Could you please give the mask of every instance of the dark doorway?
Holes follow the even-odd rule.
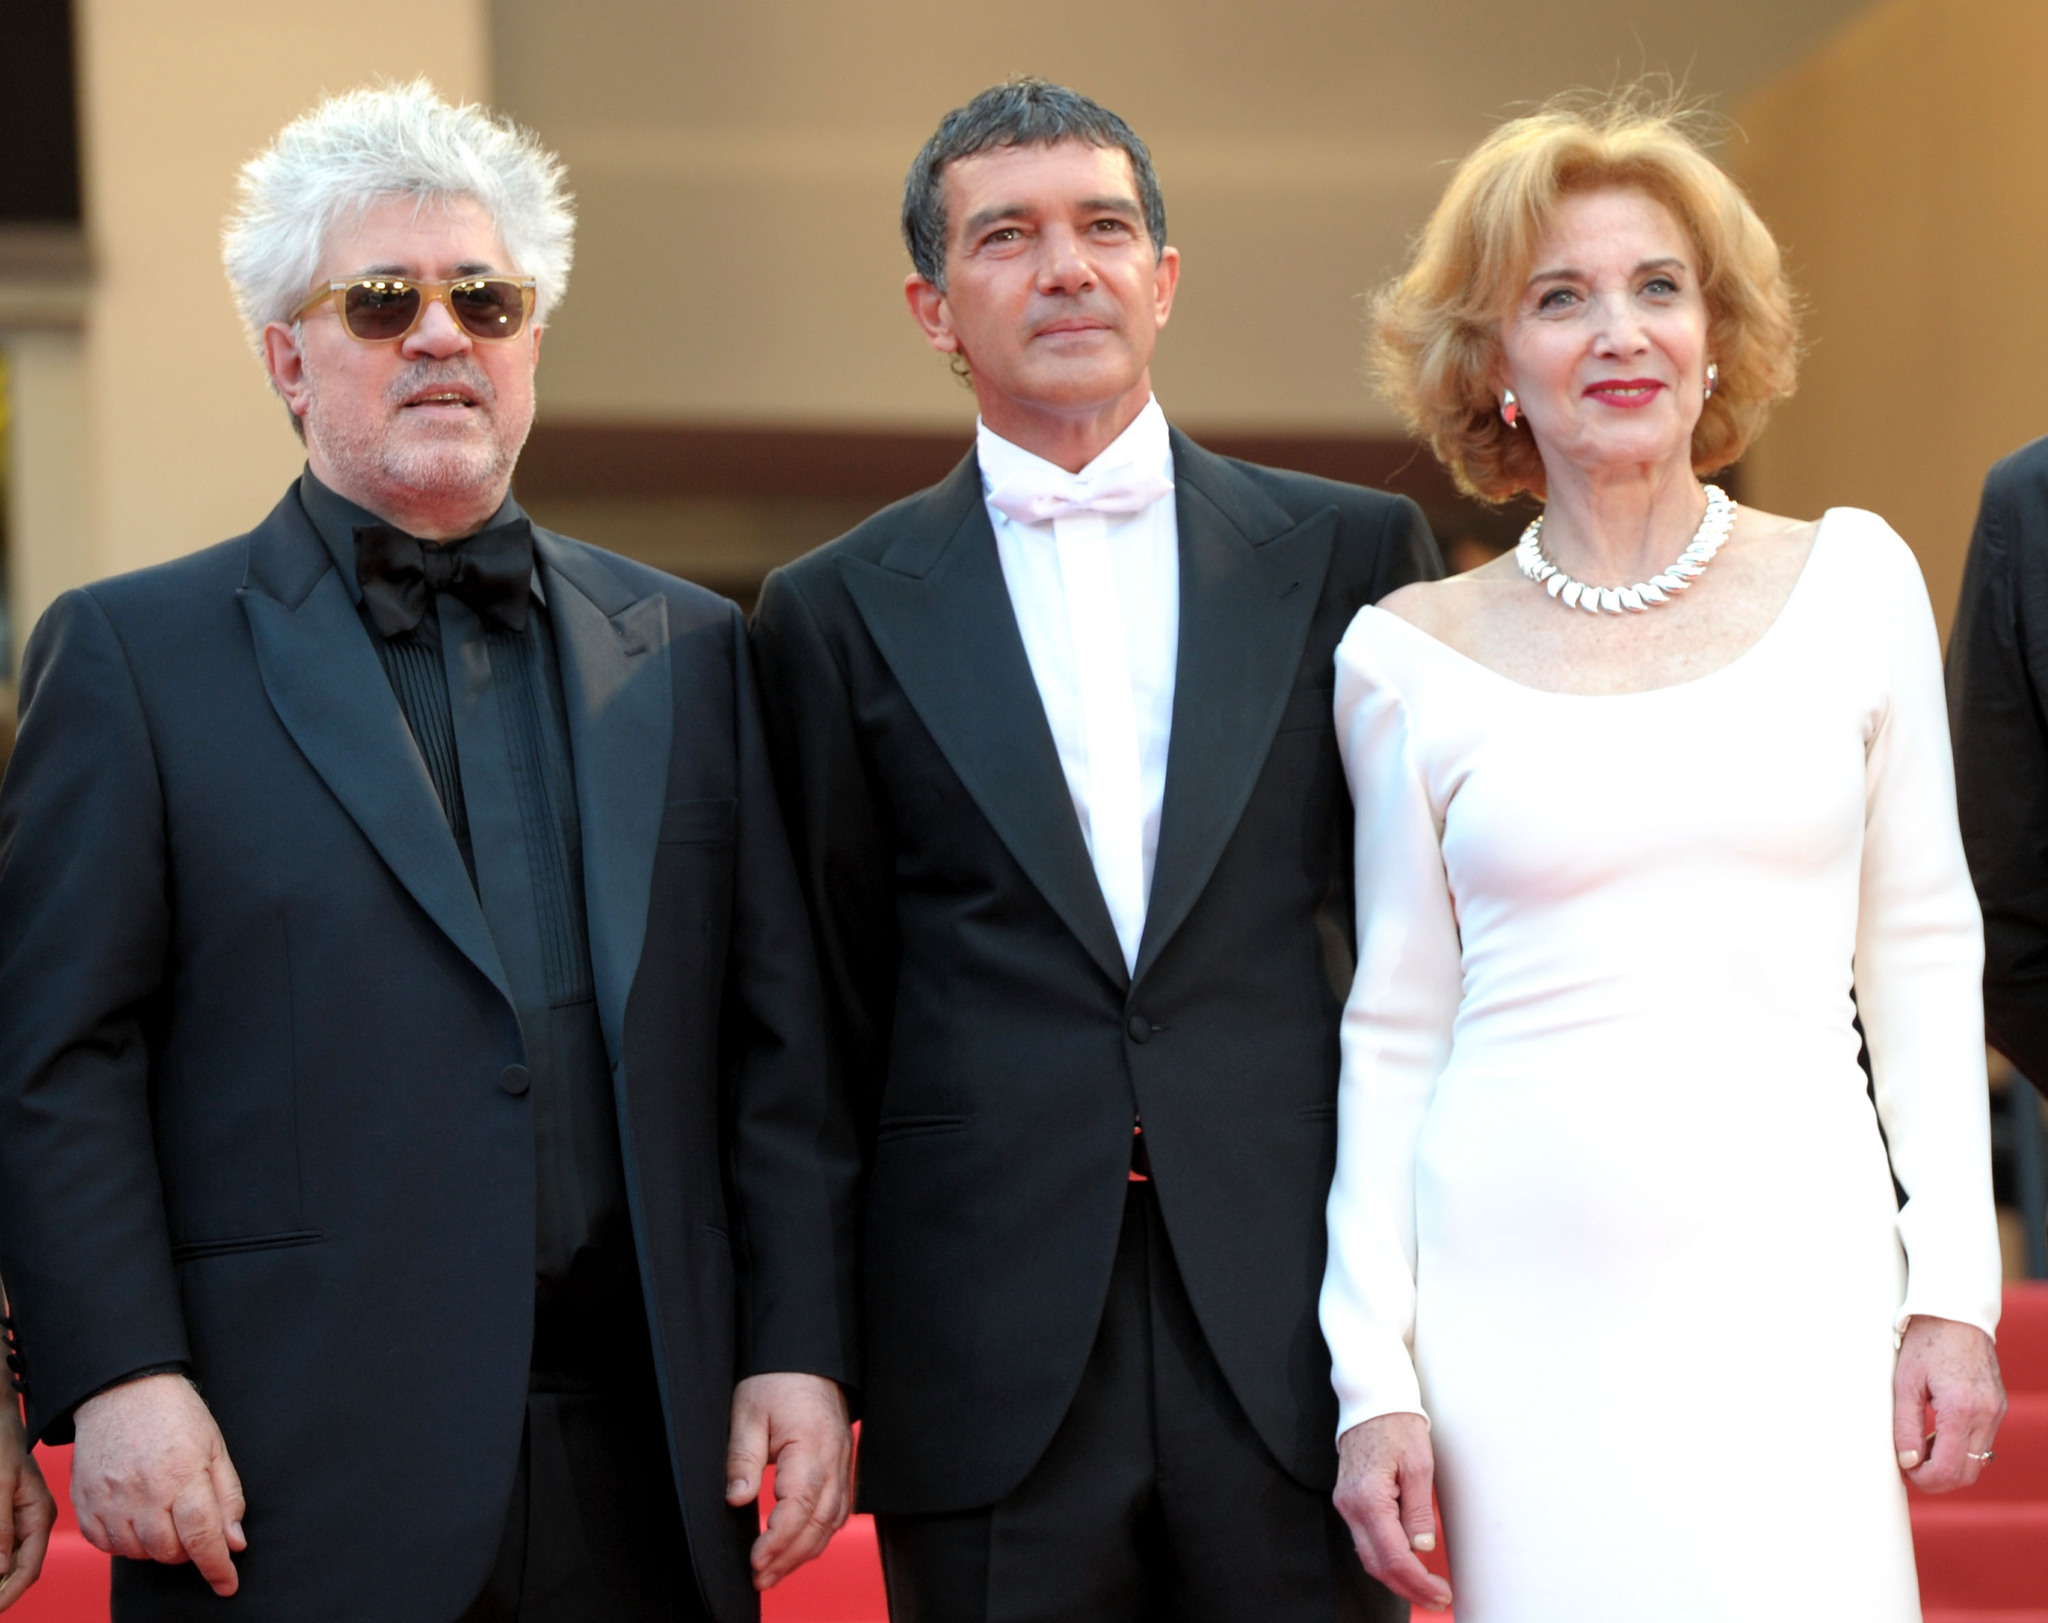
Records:
[[[0,0],[0,127],[0,151],[8,156],[0,168],[0,224],[76,224],[81,218],[80,172],[72,8],[67,0]]]

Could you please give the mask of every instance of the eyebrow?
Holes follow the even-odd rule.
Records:
[[[1570,266],[1533,272],[1528,278],[1524,286],[1532,286],[1540,282],[1555,280],[1587,280],[1584,272]],[[1633,273],[1639,275],[1651,270],[1672,269],[1685,270],[1689,268],[1683,259],[1673,256],[1664,256],[1638,262]]]
[[[971,237],[1004,220],[1030,217],[1037,212],[1032,206],[1022,203],[1010,203],[993,206],[971,215],[963,224],[963,234]],[[1135,199],[1115,196],[1082,199],[1075,206],[1079,211],[1093,214],[1108,213],[1135,222],[1142,220],[1142,211]]]

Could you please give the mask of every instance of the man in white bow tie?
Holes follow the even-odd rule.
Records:
[[[1330,1621],[1405,1615],[1363,1576],[1333,1509],[1335,1406],[1316,1318],[1350,912],[1351,816],[1331,725],[1334,647],[1358,607],[1440,567],[1421,515],[1405,499],[1211,456],[1166,423],[1148,373],[1181,271],[1146,147],[1117,116],[1064,87],[1018,79],[949,114],[911,168],[904,201],[909,307],[930,342],[972,383],[981,415],[975,448],[950,477],[769,578],[754,626],[774,763],[820,941],[847,1141],[863,1172],[861,1499],[878,1517],[894,1619]]]

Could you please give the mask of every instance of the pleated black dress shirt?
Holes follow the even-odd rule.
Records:
[[[356,569],[355,529],[381,520],[321,484],[308,470],[299,482],[300,499],[341,574],[376,647],[467,866],[517,1002],[529,1078],[536,1161],[536,1370],[601,1374],[644,1335],[611,1076],[597,1008],[586,918],[575,776],[558,657],[537,567],[530,611],[521,631],[485,622],[451,593],[437,593],[417,627],[387,639],[365,610]],[[510,496],[482,529],[525,517]]]

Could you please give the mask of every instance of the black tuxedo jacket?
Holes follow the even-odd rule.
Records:
[[[1986,954],[1984,993],[1987,1036],[2027,1077],[2048,1086],[2048,438],[2027,445],[1992,467],[1985,484],[1948,648],[1947,681],[1961,828],[1983,912]]]
[[[1348,957],[1350,808],[1331,720],[1334,648],[1359,606],[1441,568],[1421,515],[1406,499],[1218,458],[1174,433],[1181,583],[1176,691],[1155,874],[1135,974],[1128,973],[1088,856],[1008,596],[973,455],[944,480],[768,578],[753,627],[772,749],[822,956],[840,1087],[864,1159],[862,1504],[882,1512],[935,1513],[993,1502],[1018,1483],[1050,1439],[1074,1391],[1099,1323],[1125,1200],[1134,1110],[1141,1110],[1157,1194],[1202,1329],[1260,1436],[1293,1475],[1318,1488],[1333,1482],[1335,1405],[1315,1308],[1325,1256],[1323,1208],[1333,1167],[1340,1000],[1331,961]]]
[[[429,777],[348,591],[293,493],[252,533],[177,562],[67,594],[40,624],[25,661],[19,741],[0,799],[0,1256],[21,1333],[32,1431],[60,1441],[81,1398],[138,1367],[188,1360],[245,1483],[249,1545],[234,1613],[253,1620],[378,1619],[445,1623],[473,1598],[497,1549],[522,1432],[534,1305],[535,1161],[520,1037],[503,969]],[[702,1591],[723,1623],[755,1615],[744,1558],[754,1521],[723,1504],[726,1414],[735,1375],[775,1368],[848,1378],[851,1312],[834,1279],[846,1209],[823,1180],[820,1145],[830,1143],[815,965],[764,750],[742,624],[731,604],[667,576],[540,530],[536,547],[570,715],[596,990],[612,1068],[630,1206],[680,1497]],[[117,1562],[116,1600],[129,1618],[211,1617],[220,1605],[189,1568]]]

